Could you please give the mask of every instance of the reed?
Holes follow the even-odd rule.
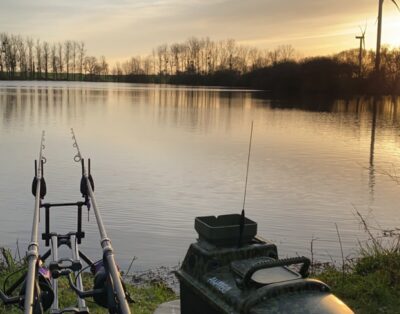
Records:
[[[358,257],[353,259],[342,259],[342,265],[338,266],[332,263],[319,264],[318,267],[313,267],[314,272],[311,276],[322,280],[331,286],[333,293],[337,295],[357,313],[398,313],[400,306],[400,233],[398,229],[390,230],[381,229],[370,224],[357,209],[356,214],[360,221],[360,223],[369,238],[364,242],[359,242]]]

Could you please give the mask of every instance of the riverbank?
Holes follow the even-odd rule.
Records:
[[[385,254],[378,253],[370,255],[368,254],[356,260],[345,264],[345,270],[340,269],[331,265],[327,265],[322,269],[313,274],[312,277],[317,278],[325,282],[332,288],[332,292],[353,309],[355,313],[365,314],[386,313],[399,313],[400,305],[400,253],[398,251]]]
[[[363,314],[382,313],[398,313],[400,306],[400,251],[398,245],[385,248],[377,242],[361,249],[360,258],[345,261],[344,265],[336,266],[329,264],[315,264],[311,277],[319,279],[331,286],[333,292],[347,304],[357,313]],[[157,269],[139,273],[135,273],[125,278],[130,295],[135,302],[131,307],[134,313],[148,314],[153,312],[159,304],[178,298],[178,283],[173,274],[174,268],[162,267]],[[1,287],[3,288],[4,279],[10,274],[16,265],[8,265],[3,252],[11,252],[2,250],[2,254],[0,279]],[[62,306],[74,303],[75,297],[68,289],[64,289],[60,298]],[[21,313],[16,307],[7,307],[0,305],[0,313]],[[105,313],[104,309],[92,303],[87,302],[92,313]],[[84,279],[84,284],[88,289],[92,281],[92,276],[86,272]],[[67,288],[67,281],[61,281],[60,288]]]
[[[370,226],[364,217],[356,210],[361,225],[369,239],[364,242],[359,242],[358,257],[351,259],[343,257],[339,264],[313,262],[310,268],[310,277],[321,280],[330,286],[333,293],[354,310],[357,314],[394,313],[400,313],[400,228],[388,230]],[[179,283],[174,273],[180,266],[170,267],[163,266],[158,268],[139,272],[133,272],[121,273],[130,296],[136,302],[130,305],[135,314],[151,314],[160,304],[179,298]],[[0,248],[0,288],[4,290],[12,284],[26,267],[25,258],[21,258],[17,250],[14,255],[10,249]],[[60,306],[64,307],[75,303],[76,297],[70,289],[66,279],[62,278],[59,283],[60,295]],[[89,272],[83,274],[84,287],[87,291],[92,287],[93,277]],[[87,304],[90,309],[91,313],[106,313],[105,309],[88,300]],[[7,313],[21,313],[17,307],[6,307],[0,304],[0,314]]]
[[[159,304],[179,298],[176,293],[171,287],[172,282],[168,280],[172,275],[168,269],[163,267],[159,274],[153,270],[149,272],[138,274],[134,274],[124,279],[128,293],[134,302],[130,306],[133,313],[138,314],[146,314],[153,313]],[[14,257],[10,249],[0,248],[0,289],[3,290],[10,286],[26,268],[26,264],[24,259],[18,260],[16,254]],[[69,285],[66,278],[61,278],[59,282],[59,293],[60,308],[73,305],[76,301],[76,295],[69,289]],[[0,302],[0,314],[12,314],[21,313],[21,310],[16,306],[5,306]],[[95,314],[106,313],[105,309],[97,305],[90,300],[87,300],[87,305],[90,309],[90,313]],[[93,276],[89,273],[83,273],[83,281],[85,290],[91,289],[93,282]]]
[[[351,307],[356,314],[367,314],[386,313],[391,314],[400,312],[400,251],[397,245],[385,247],[377,242],[370,246],[361,248],[360,255],[357,259],[349,260],[345,260],[343,265],[334,265],[330,263],[315,263],[312,267],[312,272],[310,277],[318,279],[328,284],[331,288],[333,293],[349,306]],[[149,287],[149,284],[160,282],[166,287],[175,292],[178,298],[179,289],[179,284],[172,273],[175,268],[162,267],[157,269],[133,275],[131,281],[135,286],[139,284],[139,287]]]
[[[354,65],[341,62],[334,59],[320,57],[302,61],[304,62],[287,61],[275,64],[245,73],[232,70],[217,71],[206,74],[202,73],[144,74],[97,75],[79,74],[79,79],[69,78],[64,76],[56,77],[50,72],[47,77],[27,78],[21,73],[17,73],[11,78],[0,74],[0,81],[84,82],[123,83],[158,85],[162,85],[223,88],[256,90],[268,93],[270,97],[307,96],[344,97],[356,97],[360,95],[377,96],[400,96],[400,79],[376,75],[371,73],[367,76],[359,77],[355,74]]]

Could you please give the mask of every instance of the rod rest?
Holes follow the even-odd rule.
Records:
[[[63,237],[70,237],[70,235],[75,235],[77,239],[78,244],[81,244],[81,240],[85,237],[85,232],[82,231],[82,214],[83,206],[87,206],[86,207],[89,213],[90,208],[90,204],[89,199],[86,198],[84,202],[80,201],[75,202],[53,203],[44,203],[39,206],[45,209],[45,231],[42,235],[42,240],[46,240],[45,241],[46,248],[50,245],[50,241],[52,236],[56,235],[62,243],[59,245],[66,244],[70,247],[69,241],[62,241],[65,239],[60,238],[62,236],[55,234],[57,233],[50,232],[50,209],[53,207],[77,207],[77,232],[71,232]],[[89,215],[88,218],[89,220]]]
[[[49,269],[51,273],[53,278],[57,278],[63,275],[65,275],[61,273],[65,270],[70,270],[76,272],[76,271],[80,271],[82,269],[82,265],[81,261],[77,260],[73,260],[68,258],[63,258],[56,261],[51,261],[49,265]],[[68,262],[67,264],[64,262]]]
[[[77,202],[73,202],[57,203],[43,203],[39,206],[42,208],[44,208],[49,207],[47,208],[55,207],[59,207],[76,206],[83,206],[88,204],[86,202],[78,201]]]
[[[77,239],[86,237],[85,236],[85,232],[81,231],[82,232],[70,232],[67,234],[61,235],[63,234],[58,234],[54,232],[48,233],[42,233],[42,240],[46,240],[50,241],[52,237],[53,236],[57,236],[58,243],[58,247],[63,246],[61,245],[66,245],[70,248],[71,248],[70,239],[72,235],[75,235]]]

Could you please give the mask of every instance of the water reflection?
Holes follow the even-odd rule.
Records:
[[[364,118],[366,113],[373,113],[376,106],[377,116],[386,124],[391,123],[394,125],[399,126],[398,121],[398,106],[400,101],[400,97],[381,97],[377,98],[371,97],[358,97],[343,99],[336,99],[329,97],[320,96],[318,97],[292,98],[288,99],[271,99],[269,103],[272,109],[290,109],[314,112],[329,113],[337,113],[354,114],[357,120]],[[264,98],[254,97],[260,100],[261,105]],[[264,93],[262,97],[268,97]]]
[[[139,256],[139,265],[175,264],[182,258],[189,243],[194,239],[193,218],[198,215],[219,214],[240,211],[250,122],[254,120],[254,140],[248,190],[248,215],[259,222],[260,234],[278,243],[282,255],[307,254],[313,236],[320,238],[324,246],[321,250],[334,257],[340,255],[334,222],[338,222],[346,253],[350,253],[362,236],[352,212],[353,204],[361,212],[374,209],[382,226],[397,225],[397,186],[388,178],[378,174],[390,166],[400,164],[398,98],[368,98],[334,99],[323,97],[295,99],[274,99],[260,92],[122,84],[0,82],[0,142],[2,151],[9,154],[0,154],[0,175],[8,181],[0,181],[0,192],[2,219],[0,223],[1,245],[13,245],[17,236],[21,241],[32,218],[26,214],[32,202],[29,190],[32,160],[35,156],[40,130],[46,129],[48,143],[46,151],[49,201],[70,200],[71,195],[78,197],[79,170],[72,161],[73,152],[70,146],[69,128],[73,126],[79,137],[82,149],[93,158],[98,200],[104,210],[104,219],[117,250],[122,256],[121,265],[129,264],[133,255]],[[97,240],[95,226],[90,222],[87,226],[87,248],[96,254]],[[60,213],[62,220],[53,224],[63,229],[74,220],[66,213]],[[316,259],[331,259],[326,254],[316,249]]]
[[[375,181],[375,167],[374,162],[375,144],[378,120],[382,129],[390,129],[399,130],[398,107],[400,99],[397,97],[357,97],[353,99],[338,100],[322,97],[308,99],[280,99],[271,101],[271,107],[278,109],[290,109],[303,110],[315,112],[324,112],[334,114],[340,114],[342,119],[337,120],[338,126],[346,126],[352,129],[356,126],[361,130],[364,129],[366,124],[370,122],[369,166],[368,164],[369,178],[369,184],[370,194],[373,200]],[[349,114],[353,115],[349,121]]]
[[[112,89],[107,85],[97,87],[87,86],[80,87],[73,85],[69,88],[64,86],[42,87],[29,87],[5,88],[0,85],[0,100],[3,119],[3,124],[29,119],[40,119],[47,115],[65,116],[71,120],[87,114],[94,102],[99,107],[113,103],[129,103],[134,106],[146,104],[145,105],[154,109],[160,123],[171,123],[176,125],[190,121],[190,126],[195,127],[201,124],[205,127],[217,118],[217,113],[223,109],[229,124],[230,109],[245,111],[253,107],[266,107],[272,109],[289,109],[325,113],[343,114],[337,122],[340,126],[355,127],[348,122],[349,114],[352,114],[350,121],[361,128],[369,120],[368,113],[372,116],[372,131],[371,140],[374,139],[377,120],[381,120],[385,127],[399,127],[398,110],[399,98],[377,98],[359,97],[352,99],[334,99],[327,97],[320,97],[296,99],[270,99],[263,93],[228,91],[223,90],[164,88],[157,86],[153,88]],[[371,165],[373,162],[373,153],[371,153]],[[374,148],[371,142],[371,151]]]
[[[221,118],[218,114],[220,106],[228,109],[223,117],[229,128],[231,116],[230,109],[233,105],[237,109],[251,106],[251,93],[245,91],[239,98],[236,91],[205,90],[197,89],[193,90],[166,88],[122,90],[79,88],[52,87],[48,88],[22,88],[14,88],[0,89],[0,101],[4,127],[11,123],[29,123],[30,125],[43,122],[41,119],[46,119],[50,117],[64,119],[70,123],[78,119],[84,119],[86,114],[92,110],[92,106],[100,107],[110,105],[111,102],[120,103],[129,103],[133,106],[147,106],[143,110],[152,110],[152,114],[157,118],[157,123],[170,124],[177,126],[184,125],[193,129],[198,127],[207,128],[212,127]]]
[[[371,135],[370,148],[369,169],[369,184],[371,196],[373,199],[375,180],[375,174],[374,161],[375,139],[376,129],[377,113],[378,99],[374,97],[373,101],[372,116]]]

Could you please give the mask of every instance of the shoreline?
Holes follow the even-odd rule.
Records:
[[[164,80],[159,78],[155,79],[135,80],[101,79],[70,80],[62,79],[25,79],[18,77],[19,78],[9,79],[0,78],[0,82],[31,82],[54,83],[58,82],[63,83],[100,83],[123,84],[149,86],[166,86],[175,88],[200,89],[205,89],[227,91],[257,92],[266,94],[271,98],[277,98],[290,99],[296,97],[313,97],[338,98],[361,97],[365,96],[370,97],[396,97],[400,96],[400,88],[392,91],[387,89],[379,91],[368,86],[361,88],[357,87],[351,88],[333,90],[334,84],[330,85],[323,89],[318,90],[288,89],[282,89],[264,88],[259,85],[252,85],[248,83],[240,84],[226,84],[222,83],[218,84],[204,82],[182,81],[177,82],[173,80]],[[356,85],[360,84],[359,79],[353,79],[352,83],[346,82],[341,82],[345,85]],[[367,80],[363,79],[365,85]],[[170,77],[174,77],[172,74]]]
[[[400,292],[400,249],[399,245],[386,247],[382,242],[375,242],[374,238],[371,245],[360,248],[360,256],[353,260],[344,260],[342,265],[334,265],[330,263],[314,263],[310,277],[321,280],[329,285],[334,293],[347,304],[357,313],[395,313],[400,305],[400,301],[397,296]],[[170,267],[163,266],[143,271],[133,272],[132,274],[122,275],[129,291],[136,303],[132,306],[135,313],[152,313],[160,304],[179,298],[179,283],[173,272],[177,270],[179,266]],[[7,275],[13,271],[19,262],[14,265],[11,256],[4,252],[11,254],[11,250],[3,249],[0,258],[0,282],[2,283]],[[0,313],[20,313],[11,308],[0,305]],[[93,279],[91,273],[85,273],[84,280],[89,286]],[[76,297],[68,290],[64,302],[68,303]],[[99,307],[90,305],[96,314]],[[399,237],[398,233],[390,236]],[[61,285],[66,288],[66,282]]]

